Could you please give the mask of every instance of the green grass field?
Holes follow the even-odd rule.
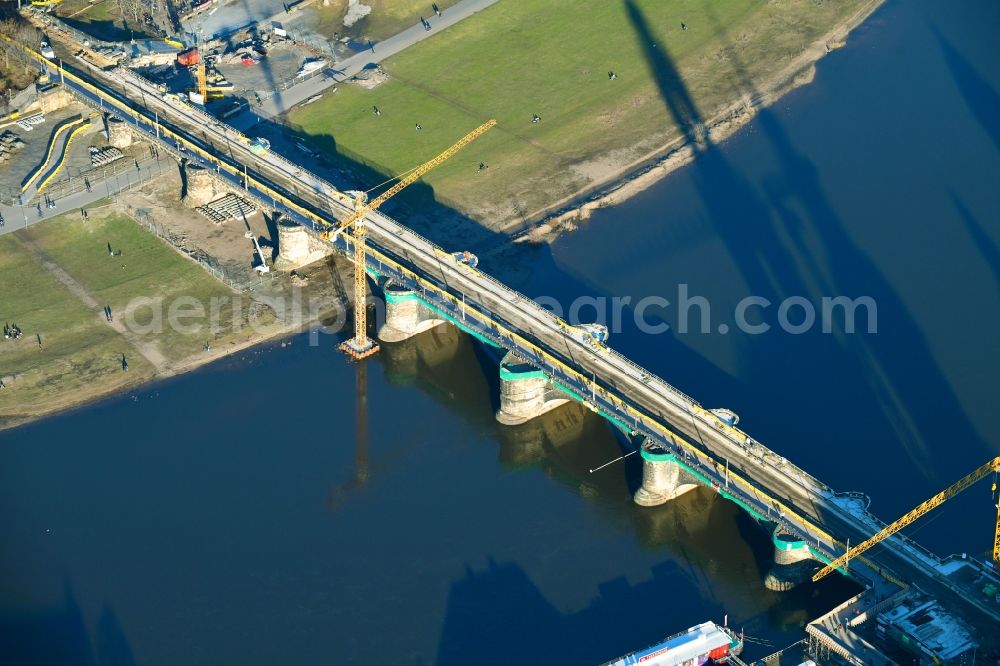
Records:
[[[60,266],[76,280],[100,303],[110,305],[115,313],[124,316],[130,302],[138,298],[163,298],[163,332],[144,332],[143,328],[138,329],[142,340],[155,343],[169,361],[176,361],[196,352],[214,336],[209,332],[207,316],[202,330],[188,334],[165,326],[170,304],[182,296],[195,299],[209,313],[214,298],[219,304],[219,319],[228,329],[232,329],[233,292],[214,279],[195,263],[180,256],[165,243],[133,221],[123,216],[112,215],[102,219],[91,218],[85,223],[78,219],[65,220],[58,224],[44,224],[29,228],[28,233]],[[140,326],[151,323],[152,311],[148,306],[137,310],[135,320]],[[107,247],[109,243],[114,251],[122,251],[122,256],[110,256]]]
[[[665,103],[649,58],[662,56],[678,73],[680,81],[667,82],[673,93],[689,95],[702,119],[710,116],[777,73],[834,26],[856,13],[868,0],[844,0],[840,2],[743,0],[635,0],[632,13],[623,0],[502,0],[498,4],[384,62],[391,80],[371,90],[345,84],[338,92],[292,112],[290,121],[319,148],[344,163],[356,162],[383,174],[398,174],[430,158],[488,118],[497,118],[499,125],[424,179],[439,201],[494,227],[514,221],[595,184],[680,135],[677,123]],[[481,160],[490,166],[484,173],[476,169]],[[535,113],[543,119],[538,125],[530,121]],[[608,71],[617,72],[617,80],[609,80]]]
[[[4,276],[0,284],[0,318],[10,324],[19,324],[24,336],[18,341],[0,339],[0,376],[20,375],[16,381],[0,391],[0,427],[8,419],[40,413],[47,409],[71,404],[98,386],[104,391],[113,391],[126,385],[152,376],[154,367],[134,353],[121,336],[104,324],[98,313],[92,312],[51,275],[33,255],[28,253],[11,235],[0,237],[0,273]],[[120,360],[123,353],[130,354],[130,372],[121,372]],[[37,343],[36,334],[41,334],[43,343],[40,349]]]
[[[170,368],[201,352],[206,340],[219,347],[245,333],[248,296],[236,295],[193,262],[185,258],[133,221],[114,212],[103,218],[93,212],[86,223],[74,215],[44,222],[0,239],[0,320],[19,325],[25,336],[19,341],[0,340],[0,377],[20,376],[0,393],[0,424],[81,402],[94,395],[104,394],[150,379],[156,371],[129,339],[107,324],[100,309],[110,304],[118,322],[128,322],[126,308],[135,297],[162,298],[163,327],[158,330],[137,330],[126,324],[137,340],[154,348]],[[181,324],[201,323],[199,330],[177,330],[169,325],[169,305],[182,295],[203,304],[206,318],[183,320]],[[99,306],[92,309],[47,269],[34,247],[70,275]],[[214,298],[219,304],[219,331],[211,333],[208,316]],[[142,326],[151,322],[151,310],[139,310],[133,320]],[[121,372],[121,354],[128,356],[129,373]],[[109,256],[108,243],[123,255]],[[233,317],[234,302],[239,302],[240,314]],[[41,334],[43,345],[39,348],[35,334]]]
[[[366,17],[347,30],[343,26],[343,19],[347,10],[347,0],[333,0],[327,5],[318,2],[311,7],[320,21],[315,30],[331,39],[337,33],[357,38],[369,38],[376,41],[384,39],[418,23],[420,17],[429,18],[433,15],[430,0],[367,0],[363,3],[373,8],[372,12]],[[438,0],[436,4],[444,11],[459,0]]]

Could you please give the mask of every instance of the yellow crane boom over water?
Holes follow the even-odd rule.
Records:
[[[437,156],[401,177],[397,183],[368,203],[364,193],[355,193],[355,211],[336,225],[321,232],[321,237],[328,241],[343,229],[353,225],[354,285],[354,338],[342,344],[341,349],[357,360],[378,352],[378,345],[367,337],[365,268],[366,264],[366,235],[365,216],[393,196],[417,180],[423,175],[444,162],[474,140],[496,125],[496,120],[491,119],[466,135],[452,146]]]
[[[1000,456],[989,461],[952,485],[921,504],[870,538],[847,551],[815,574],[812,580],[817,581],[845,565],[852,557],[856,557],[889,537],[983,478],[991,472],[995,474],[1000,472]],[[997,515],[992,556],[995,563],[1000,563],[1000,504],[997,497],[997,483],[995,477],[992,487],[994,502],[997,506]]]

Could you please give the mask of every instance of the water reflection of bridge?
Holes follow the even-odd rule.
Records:
[[[496,400],[498,420],[505,423],[532,422],[562,405],[575,403],[613,423],[643,458],[642,481],[635,498],[642,505],[662,504],[701,487],[730,500],[773,533],[775,567],[768,577],[774,586],[786,590],[809,575],[815,560],[830,561],[845,553],[847,539],[857,544],[878,529],[879,521],[867,512],[667,383],[606,346],[598,344],[532,301],[478,270],[452,261],[451,254],[383,214],[371,213],[366,220],[370,244],[365,267],[387,294],[387,321],[397,333],[424,330],[428,320],[449,322],[502,354]],[[304,233],[352,213],[347,201],[331,185],[273,153],[257,155],[229,136],[239,134],[219,124],[207,126],[189,112],[145,93],[144,84],[136,77],[93,70],[87,75],[66,71],[66,86],[86,102],[135,121],[135,131],[168,152],[182,150],[214,169],[227,186],[243,189],[245,195],[275,206],[290,220],[301,224]],[[916,584],[967,619],[988,628],[1000,618],[1000,610],[976,591],[943,574],[941,561],[905,539],[893,539],[869,560],[853,558],[849,575],[886,593],[902,579]],[[573,427],[574,418],[562,417],[542,432]],[[337,249],[349,251],[349,240],[337,237]]]
[[[765,533],[756,528],[753,520],[731,503],[718,501],[717,495],[704,487],[658,507],[640,508],[630,498],[641,482],[642,466],[637,455],[598,473],[590,473],[596,466],[620,456],[630,440],[585,406],[573,401],[519,426],[505,427],[496,423],[493,416],[499,399],[493,381],[499,356],[490,354],[453,326],[439,326],[398,344],[384,346],[379,361],[389,381],[416,385],[461,418],[488,432],[498,443],[498,463],[512,470],[538,470],[571,492],[586,498],[589,509],[600,513],[608,520],[631,531],[640,545],[668,556],[653,572],[653,580],[634,587],[623,581],[612,581],[599,590],[600,597],[586,613],[597,616],[605,592],[651,588],[666,584],[660,574],[668,570],[683,575],[684,583],[675,580],[670,586],[677,595],[682,587],[691,589],[684,598],[709,600],[751,633],[763,636],[800,626],[850,594],[856,587],[842,580],[825,580],[817,590],[804,588],[780,595],[763,587],[764,574],[773,567],[773,547]],[[524,585],[532,587],[524,572],[511,564],[481,572],[469,570],[468,580],[454,585],[453,595],[501,574],[516,574]],[[540,603],[529,614],[547,605],[537,590],[531,597]],[[664,628],[661,621],[646,637],[654,637]],[[558,623],[585,621],[563,617]]]

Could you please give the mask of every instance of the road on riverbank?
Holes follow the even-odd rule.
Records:
[[[297,104],[323,92],[337,83],[349,79],[370,64],[378,63],[496,3],[499,0],[461,0],[460,2],[442,12],[441,16],[430,15],[426,20],[431,27],[430,31],[417,24],[387,39],[374,44],[371,50],[363,52],[339,62],[332,69],[335,77],[321,76],[301,82],[284,91],[280,91],[260,105],[258,112],[262,116],[273,117],[284,113]]]

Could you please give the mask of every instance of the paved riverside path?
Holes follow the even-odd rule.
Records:
[[[357,54],[337,63],[332,68],[336,77],[318,76],[294,85],[285,91],[280,91],[263,102],[257,111],[260,115],[271,117],[282,114],[294,106],[338,83],[355,75],[367,65],[381,61],[496,3],[499,0],[464,0],[442,11],[441,18],[428,9],[429,15],[425,18],[433,28],[429,31],[417,24],[383,41],[374,44],[374,51],[368,50]]]
[[[91,191],[82,190],[56,199],[56,208],[47,208],[42,203],[42,216],[38,215],[36,205],[38,200],[30,200],[29,193],[23,194],[24,206],[9,201],[0,201],[0,210],[4,223],[0,230],[0,235],[13,232],[39,222],[68,213],[78,215],[81,208],[87,208],[95,202],[115,195],[134,186],[138,187],[161,173],[177,169],[177,162],[166,155],[161,155],[161,159],[146,158],[139,161],[140,169],[129,168],[116,175],[110,173],[105,180],[96,169],[92,174]],[[129,164],[134,158],[125,157]],[[75,178],[82,182],[82,177],[76,176]]]

